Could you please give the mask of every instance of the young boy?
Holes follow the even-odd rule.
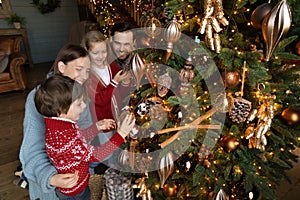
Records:
[[[59,173],[71,173],[77,172],[79,177],[76,186],[69,188],[57,188],[56,193],[59,199],[69,199],[71,196],[80,199],[90,199],[90,193],[88,185],[89,177],[89,166],[90,162],[100,161],[107,157],[123,143],[125,138],[134,125],[135,121],[130,114],[126,116],[122,123],[118,125],[117,133],[114,134],[110,140],[101,146],[97,147],[90,146],[87,142],[98,134],[100,130],[110,129],[116,125],[112,119],[105,119],[94,124],[90,127],[84,130],[80,130],[76,122],[86,105],[84,101],[84,90],[82,86],[71,78],[58,75],[54,75],[43,82],[38,89],[35,96],[35,104],[38,112],[44,116],[46,127],[46,150],[51,160]]]

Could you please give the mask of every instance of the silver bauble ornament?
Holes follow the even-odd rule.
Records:
[[[170,56],[173,48],[173,43],[178,41],[181,35],[180,25],[176,20],[175,16],[172,20],[165,25],[164,38],[167,42],[167,51],[166,59],[167,61]]]
[[[291,26],[292,21],[292,17],[289,5],[288,5],[286,0],[283,0],[276,5],[264,19],[263,21],[262,28],[263,37],[266,44],[266,61],[270,61],[269,60],[280,40],[280,39],[284,37],[289,30]]]
[[[164,184],[167,179],[172,173],[174,170],[174,156],[172,152],[169,152],[160,159],[159,164],[159,168],[158,172],[160,180],[160,187],[163,188]]]
[[[135,53],[132,59],[132,71],[136,81],[136,88],[138,91],[140,84],[141,80],[144,74],[145,66],[144,62],[142,60],[139,55],[140,54]]]

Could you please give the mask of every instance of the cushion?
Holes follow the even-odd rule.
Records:
[[[0,38],[0,51],[7,55],[10,55],[14,50],[14,44],[15,40],[11,38]]]
[[[9,60],[9,56],[7,55],[0,55],[0,73],[4,72],[8,64]]]
[[[10,75],[8,72],[4,72],[0,73],[0,82],[3,81],[7,81],[11,80]]]

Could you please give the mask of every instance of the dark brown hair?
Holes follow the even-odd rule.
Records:
[[[60,75],[55,75],[45,80],[39,87],[35,95],[35,105],[39,113],[47,117],[56,117],[61,114],[65,114],[69,111],[70,106],[75,100],[80,98],[83,96],[84,90],[83,86],[79,84],[79,83],[68,77]]]
[[[121,32],[130,31],[134,32],[131,30],[134,28],[132,24],[128,22],[117,22],[119,23],[115,23],[111,29],[111,36],[114,36],[116,32]]]
[[[62,75],[58,68],[58,62],[62,61],[65,65],[72,61],[81,57],[87,57],[88,55],[88,53],[82,46],[73,44],[67,44],[59,51],[55,60],[50,71],[52,71],[55,73],[53,74],[58,74]]]

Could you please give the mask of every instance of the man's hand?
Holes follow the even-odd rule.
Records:
[[[125,70],[121,70],[114,76],[113,80],[118,83],[121,81],[124,83],[128,83],[127,84],[130,82],[131,76],[130,72],[126,70],[124,71]]]

